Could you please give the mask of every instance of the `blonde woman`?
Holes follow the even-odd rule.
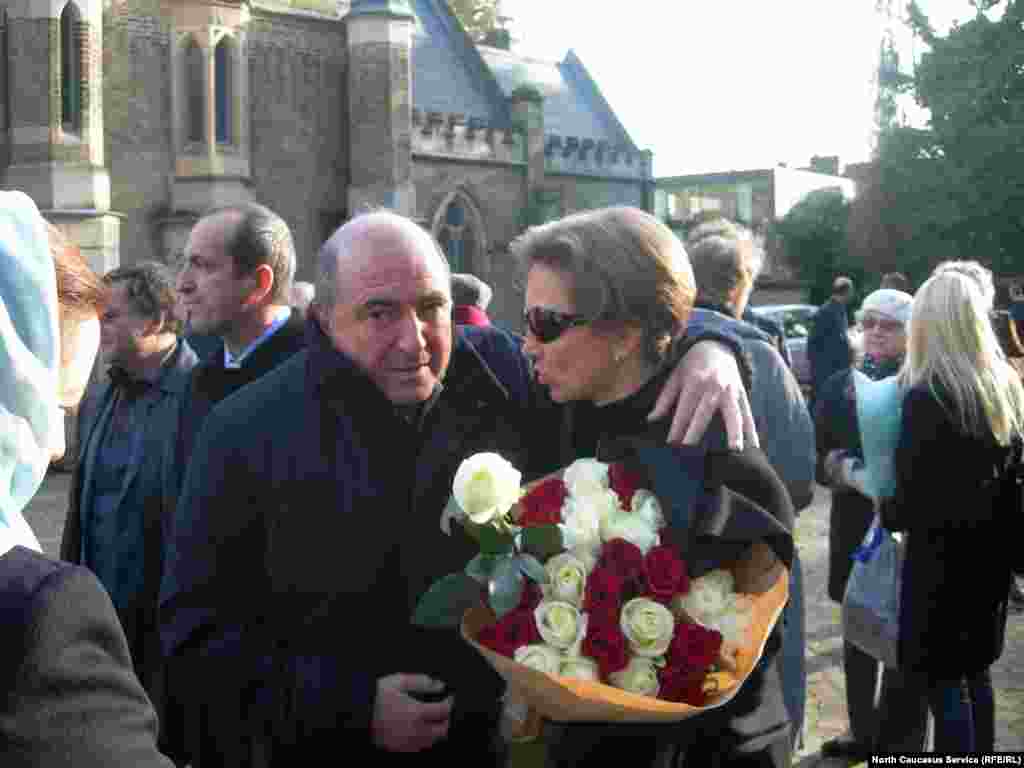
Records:
[[[1001,477],[1024,429],[1024,390],[1018,377],[1006,361],[989,320],[990,299],[974,274],[957,269],[940,269],[918,290],[912,309],[907,359],[899,375],[905,391],[900,437],[894,458],[898,492],[881,506],[882,521],[887,529],[909,533],[901,596],[899,655],[903,670],[927,699],[935,719],[935,747],[938,752],[991,752],[994,748],[994,702],[989,667],[1003,653],[1013,528],[1020,514],[1020,502],[1001,492]]]

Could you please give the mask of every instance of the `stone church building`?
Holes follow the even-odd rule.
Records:
[[[522,282],[506,247],[525,227],[579,209],[620,203],[653,208],[652,153],[638,150],[582,63],[571,51],[559,62],[534,61],[502,48],[475,44],[441,0],[0,0],[0,118],[2,187],[26,190],[50,220],[71,234],[100,271],[154,257],[175,264],[194,220],[213,207],[253,199],[279,212],[292,227],[299,255],[298,278],[312,280],[314,255],[327,236],[348,217],[368,207],[386,206],[415,218],[439,239],[457,269],[472,271],[495,285],[494,317],[517,326]]]

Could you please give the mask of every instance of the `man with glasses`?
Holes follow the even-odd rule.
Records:
[[[176,294],[173,277],[166,266],[155,262],[146,262],[109,271],[103,278],[109,290],[107,306],[101,317],[100,352],[109,372],[90,387],[79,412],[80,458],[73,474],[61,547],[61,559],[91,568],[110,595],[127,638],[135,671],[146,690],[159,707],[157,683],[161,668],[156,612],[162,560],[163,445],[175,422],[186,383],[198,359],[186,341],[178,339],[179,324],[175,317]]]

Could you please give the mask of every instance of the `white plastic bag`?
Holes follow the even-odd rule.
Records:
[[[861,545],[853,554],[854,564],[847,584],[842,605],[843,638],[869,655],[882,661],[888,668],[898,667],[898,651],[900,598],[905,542],[883,528],[877,514]]]

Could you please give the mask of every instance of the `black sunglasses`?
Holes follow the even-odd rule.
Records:
[[[561,312],[543,307],[533,307],[524,311],[524,322],[537,340],[541,343],[549,343],[557,339],[569,328],[587,324],[587,320],[581,315]]]

